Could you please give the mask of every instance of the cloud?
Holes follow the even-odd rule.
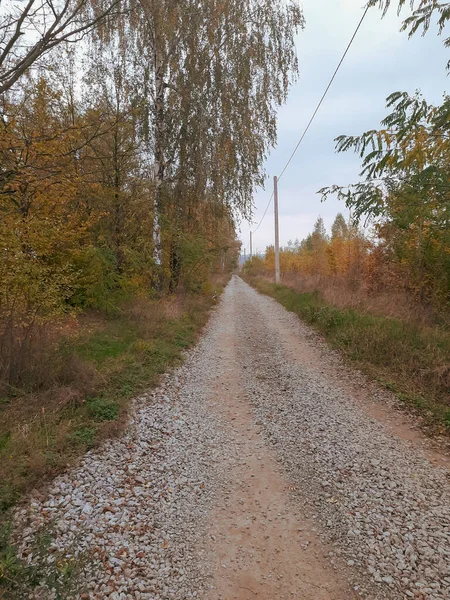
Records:
[[[353,154],[335,154],[333,139],[340,134],[356,134],[377,127],[386,113],[385,98],[395,90],[412,92],[421,87],[430,102],[439,102],[448,82],[445,68],[448,58],[441,39],[431,31],[423,38],[419,35],[409,40],[406,33],[399,31],[402,20],[393,8],[383,20],[380,12],[375,8],[370,10],[352,47],[334,83],[311,128],[280,183],[280,241],[283,246],[290,239],[303,238],[310,232],[317,217],[321,214],[329,228],[338,211],[345,212],[345,206],[333,198],[322,204],[316,193],[319,188],[335,183],[346,185],[359,179],[360,159]],[[363,13],[364,0],[303,0],[307,28],[298,37],[298,53],[301,77],[292,89],[287,104],[279,111],[279,134],[277,147],[271,152],[265,165],[269,178],[266,191],[258,190],[255,196],[255,222],[259,222],[270,196],[272,176],[280,172],[299,139]],[[273,217],[272,206],[255,237],[255,247],[262,249],[273,242]],[[241,225],[243,245],[248,247],[249,226],[245,223]]]

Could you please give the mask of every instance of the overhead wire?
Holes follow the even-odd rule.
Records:
[[[345,59],[368,12],[370,6],[368,5],[365,10],[361,19],[358,24],[356,29],[329,83],[313,114],[304,131],[300,139],[278,178],[278,182],[280,180],[291,162],[312,124],[332,85]]]
[[[274,195],[274,192],[272,192],[271,196],[265,210],[263,215],[260,221],[254,231],[252,231],[252,234],[256,233],[263,221],[265,217],[271,203]]]
[[[346,48],[344,53],[325,90],[311,118],[306,127],[293,151],[280,174],[277,179],[280,180],[287,169],[311,126],[331,87],[348,53],[355,39],[370,8],[370,5],[367,5],[363,14],[355,30],[349,43]],[[256,233],[263,221],[266,215],[273,198],[273,191],[271,197],[262,217],[252,234]]]

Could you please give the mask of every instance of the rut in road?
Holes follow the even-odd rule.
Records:
[[[47,574],[30,598],[96,598],[158,600],[200,598],[206,600],[365,599],[450,599],[450,487],[447,468],[433,464],[419,445],[400,438],[350,395],[347,381],[341,386],[329,373],[333,355],[322,348],[315,353],[312,331],[271,299],[260,295],[237,277],[232,278],[201,340],[182,367],[166,378],[159,389],[136,400],[127,435],[86,456],[77,468],[56,479],[46,497],[34,497],[16,513],[16,537],[22,557],[33,565],[38,559],[32,543],[43,530],[51,537],[50,551],[40,572]],[[64,581],[54,565],[65,561],[80,567],[73,581]]]

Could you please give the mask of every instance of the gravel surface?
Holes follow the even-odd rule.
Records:
[[[290,359],[279,335],[280,328],[286,328],[301,338],[306,326],[272,299],[258,294],[242,282],[236,282],[237,330],[246,330],[241,347],[241,362],[247,373],[246,388],[256,410],[257,417],[265,428],[269,442],[275,446],[279,457],[289,475],[298,485],[298,492],[309,511],[316,518],[335,545],[334,555],[344,557],[348,566],[352,567],[363,594],[366,587],[364,576],[368,574],[373,582],[380,584],[379,598],[450,599],[450,489],[448,470],[432,466],[422,452],[388,434],[383,426],[355,406],[340,388],[331,387],[320,372],[320,365],[315,369]]]
[[[88,453],[78,467],[55,480],[46,496],[35,495],[15,516],[20,553],[31,565],[38,560],[33,545],[40,532],[49,531],[50,540],[45,569],[54,573],[54,561],[74,557],[82,567],[74,598],[159,600],[201,598],[213,587],[211,561],[207,553],[210,524],[225,488],[229,488],[232,469],[239,452],[232,428],[211,405],[211,391],[222,370],[219,342],[225,326],[233,318],[239,369],[235,377],[254,407],[253,420],[270,452],[277,457],[296,505],[317,525],[318,535],[333,545],[327,560],[342,571],[360,596],[367,599],[450,599],[450,483],[447,470],[431,465],[422,450],[393,436],[321,373],[320,364],[315,367],[295,357],[286,332],[301,342],[308,328],[269,297],[263,297],[235,276],[227,289],[200,342],[181,368],[166,377],[159,389],[135,400],[127,436],[106,443],[99,451]],[[69,591],[59,592],[49,576],[29,598],[72,598]],[[292,561],[299,550],[292,547]]]
[[[56,479],[45,498],[38,494],[15,515],[20,553],[30,565],[39,563],[35,541],[44,535],[52,537],[45,561],[43,582],[29,597],[44,600],[74,598],[87,598],[119,600],[185,600],[201,596],[207,586],[210,575],[203,542],[208,524],[207,515],[218,493],[226,471],[233,462],[234,447],[214,413],[208,409],[204,399],[211,382],[219,374],[220,364],[216,362],[213,336],[208,332],[199,345],[191,352],[185,364],[174,373],[168,376],[157,390],[137,399],[133,406],[127,436],[104,443],[100,451],[88,453],[77,468]],[[56,558],[64,565],[75,564],[81,569],[72,591],[62,585],[63,577],[54,582],[55,575],[64,570],[54,566]]]

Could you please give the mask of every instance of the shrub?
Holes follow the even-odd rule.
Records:
[[[79,274],[76,288],[74,292],[70,297],[68,301],[72,306],[83,308],[91,308],[98,309],[110,314],[117,312],[118,302],[120,298],[120,288],[121,280],[117,270],[117,260],[115,255],[108,249],[91,246],[85,249],[76,256],[74,267]]]
[[[88,447],[92,446],[94,442],[96,431],[93,427],[81,427],[73,432],[71,436],[72,439]]]
[[[104,421],[108,421],[117,419],[119,412],[119,407],[117,402],[113,401],[100,397],[95,397],[97,398],[92,398],[87,401],[88,410],[90,414],[94,419],[94,420],[99,422]]]

